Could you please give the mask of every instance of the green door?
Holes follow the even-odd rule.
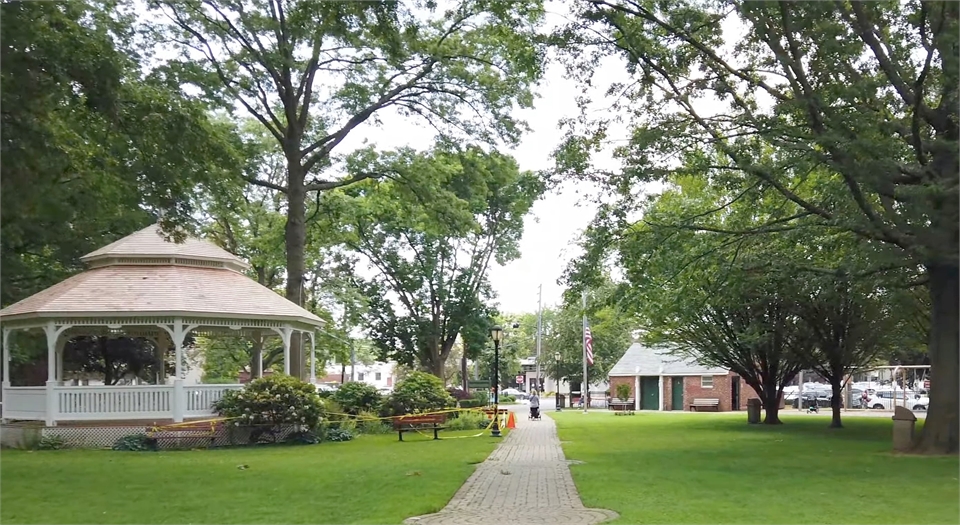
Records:
[[[657,377],[641,377],[641,410],[659,410],[659,381]]]
[[[684,410],[683,397],[683,393],[684,377],[672,377],[672,393],[671,410]]]

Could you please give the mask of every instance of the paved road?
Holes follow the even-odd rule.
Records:
[[[518,405],[510,408],[517,413],[517,426],[463,485],[444,509],[437,513],[407,519],[404,523],[411,525],[464,525],[498,523],[569,525],[590,525],[618,517],[617,513],[607,510],[585,508],[580,500],[557,436],[555,423],[545,414],[541,421],[527,421],[527,405]]]

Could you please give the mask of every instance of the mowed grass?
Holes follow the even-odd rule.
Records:
[[[746,425],[746,414],[644,414],[616,418],[600,411],[585,415],[572,411],[548,414],[556,419],[566,458],[586,462],[571,466],[573,478],[586,506],[611,509],[622,515],[615,523],[693,524],[698,523],[852,523],[957,524],[960,520],[960,460],[956,457],[922,457],[898,455],[891,452],[891,422],[885,418],[848,417],[843,430],[828,430],[829,417],[783,416],[784,426]]]
[[[487,437],[436,440],[408,432],[400,443],[395,434],[361,436],[351,442],[298,446],[272,446],[160,452],[124,452],[83,450],[35,451],[3,450],[0,460],[0,523],[163,523],[186,524],[273,523],[400,524],[404,518],[439,511],[500,441]],[[446,437],[474,435],[479,431],[441,432]]]

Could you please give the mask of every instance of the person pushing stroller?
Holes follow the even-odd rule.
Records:
[[[536,391],[532,391],[532,394],[530,398],[530,412],[529,419],[533,419],[540,420],[539,405],[539,398]]]

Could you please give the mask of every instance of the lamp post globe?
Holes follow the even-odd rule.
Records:
[[[556,381],[555,404],[555,410],[559,412],[561,409],[560,396],[559,392],[560,382],[560,373],[561,361],[562,357],[559,352],[555,352],[554,356],[556,363]]]
[[[493,422],[491,432],[491,437],[501,437],[501,432],[499,426],[499,352],[500,344],[503,338],[503,330],[500,326],[496,326],[491,329],[491,337],[494,343],[495,354],[493,379],[494,395],[494,407]]]

